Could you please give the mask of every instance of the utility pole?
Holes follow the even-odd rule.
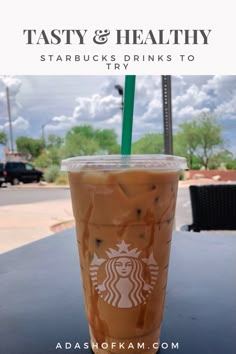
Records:
[[[42,140],[45,148],[45,128],[46,124],[42,124],[41,129],[42,127]]]
[[[163,109],[163,113],[164,133],[164,148],[165,154],[173,155],[173,143],[172,122],[172,112],[171,91],[171,76],[169,75],[165,75],[167,76],[162,76],[162,89]]]
[[[6,90],[7,106],[8,113],[9,125],[10,140],[11,148],[11,152],[14,152],[13,134],[12,126],[11,115],[10,101],[9,96],[9,89],[6,85]]]
[[[42,136],[42,140],[44,145],[44,149],[46,147],[46,143],[45,128],[46,126],[51,123],[51,121],[47,121],[47,122],[42,124],[41,126]]]

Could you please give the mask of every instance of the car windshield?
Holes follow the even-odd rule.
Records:
[[[26,170],[32,170],[35,168],[30,164],[26,164],[25,166]]]

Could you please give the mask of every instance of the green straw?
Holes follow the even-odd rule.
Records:
[[[123,119],[122,132],[121,153],[123,155],[130,155],[131,153],[132,136],[133,114],[134,106],[135,84],[135,75],[127,75],[125,78],[124,104]]]

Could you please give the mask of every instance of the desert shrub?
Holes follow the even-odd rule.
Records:
[[[226,163],[226,168],[232,170],[232,169],[236,169],[236,159],[233,159],[227,162]]]
[[[44,175],[46,182],[55,182],[55,180],[59,177],[60,173],[60,167],[56,165],[52,165],[45,171]]]
[[[64,174],[62,173],[56,178],[55,183],[57,185],[65,185],[69,184],[67,174]]]
[[[45,168],[49,167],[51,163],[51,159],[50,158],[46,153],[43,153],[37,157],[34,161],[34,165],[38,168]]]

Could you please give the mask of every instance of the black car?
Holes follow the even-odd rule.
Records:
[[[35,169],[33,165],[27,162],[6,162],[2,172],[5,181],[0,182],[0,184],[5,183],[3,182],[10,183],[16,185],[20,183],[21,182],[26,183],[35,182],[33,181],[39,182],[42,178],[43,180],[43,172],[36,169]]]
[[[0,188],[6,181],[6,174],[5,167],[4,163],[0,162]]]

